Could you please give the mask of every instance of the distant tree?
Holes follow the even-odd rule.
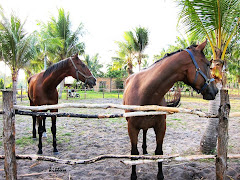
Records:
[[[126,75],[128,74],[126,69],[127,67],[124,60],[120,58],[116,57],[113,57],[112,60],[112,64],[108,64],[107,67],[107,71],[105,75],[105,77],[117,78],[121,79],[128,76]]]
[[[128,37],[127,33],[125,31],[124,36],[125,41],[121,42],[117,41],[116,43],[118,44],[119,50],[117,52],[119,59],[123,60],[123,62],[127,65],[127,69],[128,75],[129,77],[132,73],[133,75],[133,67],[134,53],[134,49],[130,41],[127,37]]]
[[[149,33],[148,29],[147,29],[143,27],[136,27],[133,32],[131,31],[126,32],[126,34],[127,38],[134,50],[136,59],[139,66],[139,72],[141,68],[142,59],[146,57],[143,53],[147,46],[149,42]]]
[[[13,103],[16,104],[17,102],[16,96],[17,88],[17,83],[19,70],[24,68],[26,65],[28,61],[29,61],[34,57],[35,53],[35,48],[34,50],[35,45],[32,36],[27,34],[24,30],[24,27],[25,23],[20,20],[16,15],[12,14],[10,15],[10,19],[8,19],[3,11],[3,9],[0,9],[0,14],[1,18],[0,23],[0,45],[1,43],[0,49],[1,53],[0,54],[2,60],[10,67],[12,76],[13,99]]]
[[[119,58],[123,60],[127,64],[127,68],[128,74],[129,75],[133,74],[133,60],[136,59],[140,70],[141,68],[142,59],[148,57],[144,54],[143,53],[149,42],[149,34],[148,29],[147,29],[143,27],[137,27],[132,31],[125,31],[123,37],[124,37],[124,41],[119,41],[115,42],[118,44],[119,49],[117,52]]]
[[[98,77],[102,77],[103,75],[103,71],[102,73],[101,69],[103,66],[104,65],[100,64],[99,60],[99,56],[100,55],[96,54],[92,57],[89,56],[91,55],[86,54],[85,57],[84,61],[90,70],[92,72],[93,76]]]

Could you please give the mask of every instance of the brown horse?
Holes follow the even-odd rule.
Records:
[[[78,58],[78,53],[75,56],[68,58],[50,66],[46,71],[36,74],[29,78],[28,82],[29,84],[28,91],[28,95],[30,102],[30,106],[51,105],[58,103],[58,93],[56,88],[65,77],[70,76],[78,80],[80,80],[91,87],[92,87],[96,84],[96,80],[91,73],[87,66]],[[39,141],[38,148],[38,154],[42,154],[42,135],[45,130],[45,121],[46,117],[37,117],[38,127]],[[53,137],[53,150],[54,154],[58,154],[57,146],[56,141],[56,117],[52,117],[52,125],[51,130]],[[33,116],[33,138],[36,138],[36,116]],[[52,112],[58,112],[58,108],[53,110],[49,110]]]
[[[214,99],[218,91],[214,82],[214,79],[210,79],[210,62],[205,57],[203,51],[206,45],[207,41],[197,46],[191,46],[187,49],[178,51],[170,54],[158,61],[148,68],[130,76],[126,81],[126,85],[123,100],[123,104],[128,105],[159,105],[166,106],[164,96],[176,81],[182,81],[195,89],[199,93],[203,94],[203,99],[210,100]],[[166,115],[158,115],[160,116],[130,117],[126,118],[128,122],[128,131],[131,143],[131,155],[138,155],[139,153],[137,148],[138,136],[140,130],[143,129],[143,154],[147,154],[146,135],[148,129],[153,128],[156,135],[156,145],[155,155],[163,155],[162,146],[166,128]],[[158,170],[157,179],[164,179],[161,161],[158,164]],[[136,165],[132,165],[131,179],[137,179],[136,170]]]

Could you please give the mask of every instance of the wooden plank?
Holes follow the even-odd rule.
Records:
[[[13,107],[13,91],[2,91],[3,95],[3,140],[5,156],[4,166],[6,178],[8,180],[13,180],[17,179],[17,166],[15,152],[15,115]]]

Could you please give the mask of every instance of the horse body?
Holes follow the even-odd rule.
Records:
[[[36,74],[29,78],[28,83],[29,84],[28,89],[28,95],[30,102],[30,106],[51,105],[58,103],[58,93],[56,88],[65,77],[70,76],[74,77],[75,79],[80,80],[84,82],[91,87],[95,85],[96,79],[92,75],[90,71],[84,63],[79,59],[77,53],[75,56],[61,61],[51,66],[44,72]],[[33,116],[33,138],[36,138],[36,119],[38,122],[38,131],[39,137],[38,154],[42,154],[42,136],[43,132],[46,132],[45,125],[45,121],[46,117],[39,117]],[[53,153],[58,154],[56,139],[56,117],[51,117],[52,121],[52,125],[51,129],[53,137]],[[58,109],[51,109],[50,112],[58,112]]]
[[[189,55],[186,51],[181,51],[165,58],[160,61],[155,63],[147,69],[144,70],[138,73],[134,74],[127,79],[123,99],[123,104],[128,105],[159,105],[166,106],[164,96],[173,85],[178,81],[182,81],[196,89],[203,89],[200,87],[203,87],[205,82],[203,77],[195,76],[196,72],[196,67],[195,69],[194,64]],[[148,128],[153,128],[155,132],[156,136],[156,142],[157,144],[155,152],[156,155],[163,155],[162,146],[166,128],[166,115],[160,115],[158,116],[132,117],[126,118],[128,122],[128,131],[131,143],[131,155],[138,155],[139,153],[137,148],[138,136],[140,130],[143,129],[143,154],[147,154],[146,136]],[[206,71],[204,72],[209,78],[210,70],[209,65],[202,51],[206,44],[206,42],[195,48],[190,48],[194,54],[200,66],[201,70]],[[214,99],[217,92],[217,88],[212,81],[201,93],[203,94],[203,98],[208,99]],[[158,179],[163,179],[164,177],[162,171],[162,163],[158,163]],[[136,166],[134,165],[132,169],[131,179],[136,179]]]

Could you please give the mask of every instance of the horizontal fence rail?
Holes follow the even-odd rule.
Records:
[[[49,117],[53,116],[62,117],[66,117],[98,118],[104,118],[125,117],[139,116],[150,115],[160,115],[164,114],[183,113],[198,115],[200,117],[207,117],[205,118],[214,117],[218,117],[218,115],[212,115],[208,113],[205,113],[201,111],[193,109],[188,109],[172,107],[159,106],[155,105],[147,105],[143,106],[131,105],[122,105],[107,103],[109,104],[87,104],[67,103],[63,103],[61,104],[52,105],[34,106],[26,106],[14,105],[14,107],[17,111],[16,110],[16,114],[29,115],[44,116]],[[131,112],[120,114],[97,115],[76,114],[70,113],[46,113],[42,112],[34,113],[23,111],[19,111],[20,108],[22,110],[41,111],[53,109],[59,109],[61,108],[100,108],[105,109],[112,108],[125,110],[132,111],[161,111],[159,112]],[[240,112],[232,112],[234,113],[230,113],[229,117],[240,117]]]
[[[24,106],[14,105],[14,109],[28,110],[37,111],[41,111],[53,109],[68,108],[102,108],[104,109],[113,108],[131,111],[161,111],[163,112],[172,114],[173,113],[184,113],[193,114],[197,115],[201,117],[209,117],[210,115],[206,113],[199,111],[191,109],[177,108],[173,107],[169,107],[153,105],[138,106],[136,105],[128,105],[108,104],[86,104],[68,103],[65,103],[61,104],[52,105],[34,106]]]
[[[63,164],[73,165],[78,164],[88,164],[93,163],[106,159],[131,159],[131,161],[127,160],[120,161],[127,165],[136,165],[149,163],[158,162],[162,162],[177,161],[181,162],[182,161],[189,161],[205,159],[216,159],[216,155],[198,155],[180,156],[180,154],[166,155],[156,155],[152,156],[148,155],[118,155],[110,154],[102,155],[87,159],[77,159],[73,160],[69,159],[60,159],[55,157],[38,155],[34,154],[30,154],[26,155],[16,155],[16,159],[30,160],[47,161]],[[240,154],[228,154],[228,159],[236,159],[240,158]],[[5,157],[4,155],[0,155],[0,159],[4,159]]]

